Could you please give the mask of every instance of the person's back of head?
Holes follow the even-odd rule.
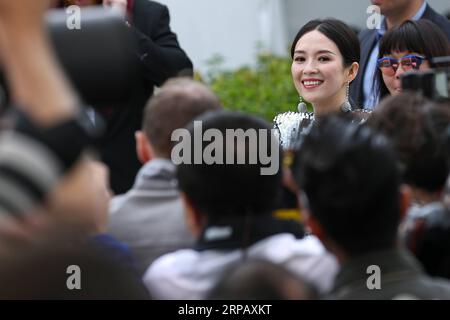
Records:
[[[303,142],[297,155],[298,159],[294,176],[303,193],[301,203],[310,213],[309,223],[313,232],[325,242],[336,244],[347,256],[355,256],[369,252],[393,248],[396,238],[400,218],[399,180],[394,153],[385,137],[376,134],[368,128],[356,125],[335,117],[326,117],[314,126]],[[315,231],[311,224],[313,220],[321,229]]]
[[[7,257],[7,259],[3,259],[0,268],[0,280],[2,284],[0,291],[0,299],[18,299],[22,300],[37,299],[51,300],[56,299],[80,300],[117,299],[150,299],[149,293],[136,273],[127,266],[119,265],[114,257],[92,246],[84,245],[70,245],[70,239],[64,235],[48,239],[41,244],[23,247]]]
[[[450,277],[449,271],[450,261],[450,214],[442,203],[442,195],[450,169],[448,159],[448,130],[450,123],[450,110],[449,105],[429,101],[419,95],[406,93],[384,99],[373,113],[367,124],[376,130],[386,135],[392,142],[398,155],[398,166],[402,175],[402,180],[412,188],[413,200],[421,206],[415,206],[406,220],[402,229],[402,236],[406,245],[416,256],[423,265],[427,273],[433,276]]]
[[[283,267],[267,261],[259,260],[250,260],[236,266],[228,272],[224,276],[210,293],[207,299],[218,300],[314,300],[318,298],[316,291],[310,284],[299,278]]]
[[[188,124],[191,120],[205,112],[209,111],[218,110],[222,108],[220,101],[214,93],[204,85],[188,78],[174,78],[165,83],[150,100],[146,107],[143,122],[143,130],[145,138],[150,142],[154,155],[158,157],[170,158],[172,147],[171,136],[174,130],[181,128]]]
[[[436,192],[441,192],[444,188],[449,173],[448,152],[446,144],[446,138],[447,128],[450,124],[450,110],[449,105],[433,103],[420,96],[409,93],[385,98],[375,110],[367,123],[370,127],[388,137],[392,142],[397,153],[403,182],[429,193]]]
[[[278,192],[280,187],[281,175],[279,168],[280,160],[280,148],[278,142],[272,133],[271,125],[265,121],[258,118],[240,113],[227,111],[208,113],[198,118],[187,127],[187,135],[179,145],[184,148],[182,160],[177,167],[177,176],[180,188],[194,208],[202,214],[212,218],[223,218],[229,216],[239,217],[244,214],[261,215],[271,213],[275,206]],[[203,131],[203,139],[199,136]],[[176,150],[181,153],[177,145]]]

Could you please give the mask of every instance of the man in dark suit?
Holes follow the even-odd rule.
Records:
[[[142,122],[143,110],[147,101],[152,95],[155,86],[159,86],[171,77],[182,75],[192,75],[192,62],[180,47],[176,36],[170,29],[170,20],[168,8],[161,4],[147,0],[103,0],[106,5],[116,2],[125,3],[127,9],[128,21],[137,39],[139,48],[138,57],[142,72],[142,79],[136,85],[129,101],[122,105],[100,108],[99,111],[106,120],[107,126],[106,135],[100,145],[102,160],[109,166],[111,173],[111,188],[117,194],[123,193],[130,189],[141,165],[137,158],[135,150],[135,132],[141,128]]]
[[[112,7],[122,11],[126,16],[127,23],[130,27],[138,44],[138,51],[136,55],[139,62],[142,77],[136,82],[128,100],[116,105],[94,106],[106,122],[106,133],[98,144],[102,161],[107,164],[110,170],[110,180],[111,188],[115,194],[122,194],[129,190],[132,186],[136,175],[141,166],[135,151],[135,132],[141,128],[142,124],[143,110],[148,100],[152,95],[155,86],[160,86],[171,77],[180,76],[192,76],[193,65],[184,51],[180,48],[176,35],[171,31],[169,12],[166,6],[150,0],[64,0],[64,6],[72,5],[85,6],[102,4],[106,7]]]
[[[379,6],[383,17],[380,29],[368,29],[361,32],[359,36],[361,47],[361,53],[360,70],[357,76],[350,86],[350,94],[353,104],[361,108],[373,109],[378,102],[377,93],[375,96],[373,92],[374,88],[374,77],[379,49],[379,44],[380,40],[387,30],[409,19],[413,20],[426,19],[431,21],[441,28],[450,41],[450,22],[443,16],[434,11],[424,0],[371,0],[372,4]]]

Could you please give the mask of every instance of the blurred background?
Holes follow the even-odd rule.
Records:
[[[285,111],[296,111],[298,96],[291,81],[289,49],[291,42],[301,26],[311,19],[331,17],[342,20],[357,30],[364,30],[369,15],[367,10],[371,0],[342,0],[338,1],[322,0],[230,0],[226,1],[194,0],[187,1],[173,0],[158,0],[168,6],[171,14],[171,27],[177,34],[181,46],[193,61],[197,79],[207,83],[219,96],[223,104],[229,108],[257,114],[271,121],[277,113]],[[429,4],[439,13],[446,14],[450,11],[450,2],[446,0],[428,0]]]
[[[208,70],[210,60],[219,55],[223,57],[223,66],[227,69],[255,63],[255,55],[261,47],[275,54],[286,55],[287,49],[300,26],[314,18],[333,17],[344,21],[354,27],[361,29],[365,28],[368,16],[366,12],[371,0],[341,0],[337,1],[321,0],[232,0],[225,1],[197,0],[184,1],[175,0],[159,0],[169,7],[171,15],[171,26],[178,35],[181,45],[189,54],[197,70],[204,72]],[[444,14],[450,11],[450,0],[428,0],[429,4],[438,12]]]
[[[224,105],[228,108],[256,114],[270,120],[278,113],[286,111],[296,111],[299,98],[292,83],[290,69],[291,62],[289,52],[291,42],[302,25],[311,19],[331,17],[342,20],[357,30],[364,30],[369,15],[366,11],[371,4],[370,0],[342,0],[338,1],[322,0],[231,0],[224,1],[198,0],[183,1],[176,0],[158,0],[168,6],[171,14],[171,27],[177,34],[181,47],[186,51],[193,62],[196,73],[196,78],[210,85]],[[439,13],[446,14],[450,11],[450,2],[446,0],[428,0],[429,4]]]

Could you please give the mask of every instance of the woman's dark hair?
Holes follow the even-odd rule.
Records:
[[[427,58],[432,68],[437,66],[431,62],[431,58],[446,56],[450,55],[450,45],[445,35],[436,24],[430,21],[421,19],[416,21],[408,20],[388,31],[381,40],[378,58],[388,55],[395,51],[401,52],[406,51],[419,53]],[[374,76],[375,93],[380,92],[380,98],[390,94],[382,79],[381,72],[377,67],[375,78]]]
[[[302,204],[320,224],[328,237],[341,247],[350,256],[356,256],[379,250],[391,249],[395,245],[400,219],[400,206],[399,199],[400,177],[396,165],[396,159],[394,151],[388,140],[367,127],[352,123],[346,118],[334,115],[329,115],[323,117],[313,125],[308,135],[306,135],[296,155],[296,165],[293,169],[294,178],[303,193]]]
[[[251,153],[256,154],[262,150],[260,146],[270,146],[270,154],[276,157],[277,161],[281,164],[281,154],[278,144],[274,150],[271,144],[272,139],[270,132],[272,125],[257,117],[227,110],[206,112],[194,120],[202,122],[203,133],[210,128],[222,133],[224,137],[229,130],[243,130],[244,132],[263,129],[266,134],[259,134],[256,143],[251,141],[246,132],[244,137],[235,136],[230,143],[228,138],[219,143],[225,152],[220,155],[215,151],[217,157],[222,157],[221,162],[227,165],[209,164],[202,161],[200,165],[192,158],[196,153],[194,143],[189,143],[190,152],[185,156],[190,160],[177,165],[177,178],[180,190],[185,193],[197,210],[208,217],[210,222],[215,219],[233,216],[241,217],[245,214],[262,215],[270,213],[276,208],[281,182],[281,170],[277,170],[274,175],[267,175],[261,174],[261,169],[266,166],[260,161],[250,161]],[[193,121],[185,127],[194,138],[195,122]],[[232,164],[227,161],[230,154],[237,159],[243,157],[244,163],[232,159]],[[201,145],[201,153],[206,152],[209,142],[204,141]]]
[[[291,56],[293,59],[296,45],[300,38],[307,33],[316,30],[320,32],[336,44],[343,57],[344,65],[345,67],[349,67],[353,62],[360,62],[360,45],[356,33],[347,25],[341,21],[334,19],[328,19],[320,20],[316,19],[310,21],[303,26],[297,34],[292,44],[291,51]]]

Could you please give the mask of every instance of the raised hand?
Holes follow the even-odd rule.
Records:
[[[78,108],[79,100],[61,69],[58,62],[54,56],[53,49],[50,44],[44,22],[44,14],[51,4],[51,0],[0,0],[0,55],[1,63],[10,87],[13,102],[36,121],[44,125],[60,121],[71,117]]]

